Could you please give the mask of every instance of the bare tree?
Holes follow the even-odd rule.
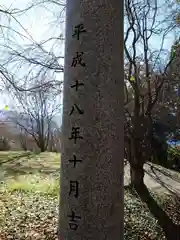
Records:
[[[179,0],[175,0],[169,1],[170,0],[165,0],[166,4],[167,4],[167,8],[168,14],[165,20],[167,24],[168,21],[169,26],[174,29],[178,31],[179,33],[180,19],[180,4]]]
[[[2,88],[6,90],[18,100],[18,104],[21,104],[22,119],[17,122],[21,130],[21,142],[26,149],[26,139],[25,134],[33,135],[35,141],[42,151],[47,148],[49,134],[48,129],[56,110],[57,104],[53,106],[52,104],[56,97],[61,94],[63,67],[63,56],[58,50],[63,43],[64,39],[62,34],[63,30],[59,33],[59,28],[60,24],[64,24],[65,3],[62,1],[29,1],[29,5],[21,8],[0,6],[1,17],[0,36],[3,40],[0,44],[0,49],[5,53],[1,55],[0,63],[0,71]],[[40,41],[35,40],[31,33],[27,29],[23,23],[22,16],[31,15],[31,11],[40,7],[53,12],[52,16],[56,19],[49,19],[49,24],[56,24],[58,28],[58,33],[53,33],[53,36],[47,35],[47,38]],[[25,114],[31,126],[28,129],[26,124],[23,124]],[[45,127],[46,124],[46,133],[43,132]],[[41,76],[46,76],[42,81]],[[59,12],[56,10],[58,5]],[[46,105],[48,102],[48,108]],[[22,136],[22,130],[24,133]]]
[[[169,61],[169,57],[163,46],[165,38],[171,29],[164,25],[164,20],[160,14],[162,6],[158,5],[158,1],[153,1],[149,0],[143,1],[125,0],[125,36],[124,40],[125,56],[125,104],[125,135],[126,149],[128,153],[127,156],[130,164],[131,182],[137,189],[143,188],[144,184],[143,180],[144,176],[144,171],[143,167],[145,162],[151,158],[152,152],[151,144],[152,140],[152,114],[158,100],[162,88],[165,82],[168,81],[167,70],[172,60]],[[153,49],[152,44],[152,38],[156,39],[158,36],[159,47]],[[161,16],[161,21],[159,20]]]
[[[42,87],[37,89],[36,91],[26,92],[22,92],[15,89],[13,95],[16,100],[20,108],[15,116],[11,120],[24,132],[29,136],[33,138],[35,142],[42,152],[46,151],[47,149],[51,132],[56,126],[53,120],[53,118],[57,113],[60,108],[60,104],[57,104],[57,100],[56,98],[57,94],[55,90],[51,88],[47,87],[46,88]],[[39,83],[43,86],[44,80],[44,75]]]
[[[20,132],[19,137],[20,143],[23,150],[26,151],[28,150],[27,137],[28,135],[26,131],[25,131],[21,128],[20,127]]]
[[[54,79],[44,83],[46,88],[47,85],[59,88],[62,82],[63,64],[63,55],[61,46],[63,46],[64,39],[63,34],[64,28],[64,24],[65,2],[51,0],[53,1],[33,1],[28,3],[30,4],[21,9],[11,7],[0,6],[1,17],[0,36],[3,40],[0,44],[0,48],[4,54],[1,55],[0,63],[0,71],[1,79],[4,84],[3,85],[7,90],[15,88],[20,91],[31,91],[40,87],[42,87],[37,84],[32,87],[31,84],[32,78],[36,79],[40,75],[48,73],[55,76]],[[52,19],[49,19],[49,31],[53,35],[49,34],[42,40],[36,40],[33,36],[27,29],[23,23],[23,16],[30,15],[32,11],[39,8],[44,9],[49,12],[52,11]],[[57,27],[53,33],[51,28],[56,25]],[[59,32],[59,27],[62,26],[61,32]],[[59,9],[57,11],[57,4]]]
[[[50,134],[49,141],[48,150],[51,152],[60,152],[61,146],[61,134],[60,129],[55,129],[53,132],[52,130]]]

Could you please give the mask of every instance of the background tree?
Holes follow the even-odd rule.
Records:
[[[169,58],[170,63],[167,69],[167,77],[166,81],[163,85],[160,92],[157,103],[156,102],[156,107],[153,112],[154,115],[160,124],[160,121],[162,124],[167,126],[169,128],[169,132],[175,133],[176,129],[177,131],[179,127],[179,95],[180,97],[179,92],[180,88],[179,81],[180,73],[179,75],[180,59],[180,47],[179,42],[177,39],[172,46],[171,49],[170,56],[170,60]]]
[[[180,1],[178,0],[171,0],[173,1],[166,0],[167,8],[168,14],[166,18],[166,21],[168,21],[169,26],[174,29],[178,29],[180,25],[179,26],[180,22]]]
[[[28,135],[27,131],[24,130],[24,126],[23,128],[20,128],[20,132],[19,137],[20,143],[23,150],[26,151],[28,150],[28,140],[27,142]]]
[[[144,184],[143,182],[144,172],[143,166],[146,161],[150,159],[152,155],[153,119],[153,112],[156,107],[161,90],[165,82],[168,81],[167,70],[172,60],[168,58],[168,52],[163,49],[165,39],[171,29],[163,24],[166,18],[165,14],[161,15],[162,6],[156,1],[146,0],[148,1],[137,1],[125,0],[125,36],[124,40],[125,56],[125,90],[126,94],[125,105],[125,129],[126,137],[125,135],[126,148],[129,151],[128,158],[130,165],[131,183],[138,189],[142,188]],[[158,36],[159,48],[152,46],[152,40],[157,38]]]
[[[33,77],[35,79],[40,75],[47,73],[54,77],[52,79],[48,78],[48,82],[44,82],[43,84],[52,86],[59,88],[62,82],[63,66],[63,46],[64,38],[62,32],[64,32],[64,25],[65,3],[64,1],[29,1],[29,5],[26,4],[20,8],[15,5],[9,6],[0,6],[1,16],[1,30],[0,37],[4,40],[0,42],[0,48],[3,53],[0,58],[0,65],[1,83],[5,89],[14,88],[18,89],[20,91],[25,91],[32,90],[31,82]],[[44,15],[44,24],[46,24],[48,29],[48,33],[44,34],[43,41],[35,38],[25,23],[28,22],[26,15],[36,10],[43,9],[49,14],[48,22]],[[35,88],[39,88],[38,83],[32,87]],[[58,31],[61,27],[61,32]]]
[[[15,89],[13,94],[15,99],[17,100],[16,104],[19,106],[21,113],[16,114],[11,120],[20,128],[23,132],[32,137],[39,148],[43,152],[47,150],[51,133],[55,129],[57,129],[57,126],[53,120],[53,117],[56,115],[60,108],[60,104],[57,104],[56,97],[57,92],[53,88],[47,87],[43,84],[45,78],[42,76],[39,81],[39,82],[42,87],[37,89],[33,91],[24,91],[22,92]]]
[[[55,130],[51,131],[49,139],[49,143],[48,150],[51,152],[60,152],[61,150],[61,131],[58,127],[58,129],[53,129]]]

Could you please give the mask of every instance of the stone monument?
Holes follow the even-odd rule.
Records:
[[[124,120],[123,116],[124,110],[124,88],[123,65],[123,1],[115,0],[67,0],[66,19],[65,67],[64,80],[64,89],[62,135],[62,141],[60,191],[60,203],[59,236],[59,240],[123,240],[123,190],[124,138]]]

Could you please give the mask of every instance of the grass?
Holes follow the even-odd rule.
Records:
[[[0,167],[0,171],[1,191],[5,192],[13,192],[18,191],[25,192],[29,194],[42,194],[46,195],[57,196],[59,189],[59,167],[60,157],[58,154],[46,153],[42,153],[37,155],[30,153],[26,156],[22,155],[23,154],[18,153],[18,159],[14,152],[12,154],[11,159],[14,157],[15,161],[11,160],[5,163]],[[5,158],[7,154],[10,159],[10,154],[7,152],[1,155],[0,159]]]
[[[1,183],[0,188],[0,208],[1,212],[0,217],[0,240],[13,239],[23,240],[26,239],[31,239],[35,240],[40,239],[57,239],[57,227],[58,205],[59,183],[59,169],[60,155],[53,153],[44,153],[38,154],[19,152],[0,152],[0,179]]]
[[[44,240],[42,239],[53,240],[57,239],[58,204],[59,184],[59,154],[47,153],[36,154],[20,152],[0,152],[0,179],[1,183],[0,188],[0,240],[14,239],[23,240]],[[124,239],[127,240],[157,240],[165,239],[163,233],[156,220],[150,213],[146,205],[142,203],[138,196],[129,188],[125,188],[125,226]],[[177,214],[177,209],[174,209],[175,205],[172,199],[165,195],[156,195],[155,196],[161,206],[168,211],[172,218],[175,218],[175,210]],[[178,221],[178,214],[175,221]]]
[[[59,183],[58,179],[54,179],[52,176],[48,177],[43,177],[39,174],[33,174],[35,175],[20,176],[15,179],[17,180],[12,179],[7,181],[6,185],[4,186],[5,188],[8,192],[21,191],[28,193],[34,194],[39,193],[45,195],[57,196],[59,189]]]

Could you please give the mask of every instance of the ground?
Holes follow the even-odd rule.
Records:
[[[59,166],[60,158],[59,154],[49,153],[34,154],[29,152],[0,152],[0,212],[0,240],[14,239],[23,240],[41,240],[45,239],[49,240],[53,240],[57,239],[57,226],[59,194]],[[134,240],[138,239],[147,240],[156,240],[164,239],[162,230],[159,226],[156,219],[151,215],[145,203],[143,203],[132,189],[125,187],[125,227],[124,240]],[[148,178],[148,174],[152,173],[153,171],[158,172],[158,166],[153,165],[153,166],[146,165],[146,169],[148,173],[146,177],[146,183],[150,185],[151,190],[158,193],[153,193],[155,198],[163,209],[167,210],[168,214],[173,217],[173,221],[179,221],[179,210],[178,206],[174,204],[174,198],[170,197],[166,188],[166,191],[158,185],[156,180],[151,177]],[[167,185],[167,172],[170,174],[174,181],[178,182],[180,178],[177,173],[161,168],[161,179],[166,180]],[[128,179],[127,168],[126,171],[125,183],[128,184]]]
[[[176,172],[177,171],[170,170],[161,166],[154,164],[148,163],[144,165],[145,174],[144,181],[147,187],[152,190],[158,192],[169,194],[176,194],[180,196],[180,173]],[[128,185],[130,183],[129,168],[129,164],[125,165],[125,175],[124,179],[125,185]]]
[[[1,211],[0,218],[0,240],[13,239],[23,240],[28,239],[36,240],[37,239],[57,239],[57,224],[58,204],[59,182],[59,162],[60,158],[59,154],[49,153],[36,154],[20,152],[0,152],[0,162],[7,162],[0,165],[0,179],[1,183],[0,190],[0,207]]]

